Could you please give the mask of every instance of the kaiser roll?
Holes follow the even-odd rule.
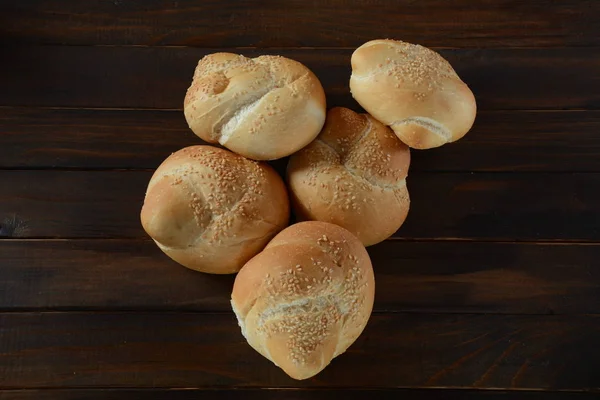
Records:
[[[279,56],[263,56],[251,58],[229,53],[216,53],[202,57],[195,70],[193,80],[187,92],[184,103],[184,114],[191,130],[202,139],[210,143],[217,143],[243,156],[257,160],[278,159],[293,153],[311,142],[321,129],[325,118],[325,94],[320,82],[310,70],[299,62]]]
[[[418,149],[427,149],[441,146],[446,143],[458,140],[468,132],[474,123],[476,112],[476,102],[473,94],[467,85],[461,80],[448,62],[437,53],[425,47],[394,40],[374,40],[364,44],[354,51],[351,59],[352,69],[350,88],[353,96],[363,108],[377,119],[392,128],[398,137],[409,146]]]
[[[381,242],[398,230],[407,216],[410,202],[406,182],[410,159],[410,149],[399,140],[390,129],[367,114],[358,114],[346,108],[333,108],[328,112],[325,126],[315,141],[291,157],[287,169],[287,176],[293,207],[299,219],[317,220],[333,223],[345,228],[358,237],[365,246]]]
[[[321,222],[303,222],[288,227],[276,236],[263,251],[250,260],[237,275],[232,292],[232,306],[244,336],[253,348],[281,368],[294,379],[304,379],[314,376],[326,367],[333,358],[343,353],[359,336],[365,327],[372,310],[374,298],[374,279],[372,266],[367,252],[359,240],[346,230],[335,225]]]
[[[278,174],[266,164],[248,160],[229,151],[209,146],[191,146],[174,153],[161,164],[150,180],[141,214],[141,222],[146,232],[169,257],[187,267],[198,271],[221,274],[237,272],[247,261],[261,250],[275,234],[285,227],[289,220],[289,203],[284,183]]]

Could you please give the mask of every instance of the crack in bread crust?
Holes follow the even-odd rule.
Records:
[[[396,190],[406,186],[406,179],[401,180],[395,185],[388,184],[380,182],[377,180],[369,179],[358,171],[347,165],[346,158],[347,158],[346,154],[342,154],[326,141],[318,137],[314,142],[324,145],[334,153],[340,161],[340,165],[353,177],[367,183],[371,186],[388,190]],[[349,147],[355,147],[370,134],[373,132],[373,124],[370,118],[367,118],[368,124],[358,138],[353,141]]]
[[[251,61],[262,65],[266,65],[270,79],[269,84],[265,87],[266,91],[263,93],[250,99],[246,103],[239,106],[233,113],[229,113],[229,116],[225,115],[219,120],[218,124],[213,127],[213,131],[217,139],[218,143],[224,146],[247,117],[251,117],[254,112],[260,105],[264,99],[275,91],[283,87],[277,86],[276,78],[272,70],[272,65],[258,62],[253,59]],[[306,73],[297,77],[293,80],[285,85],[285,87],[289,88],[296,82],[308,76],[309,72]]]
[[[440,123],[430,118],[416,116],[418,117],[411,117],[407,118],[397,121],[392,122],[389,126],[393,129],[397,126],[405,125],[409,125],[413,124],[424,128],[428,130],[432,133],[437,135],[443,139],[446,143],[451,139],[452,135],[450,131],[446,127]]]
[[[231,113],[229,113],[229,119],[225,115],[219,120],[218,124],[213,127],[213,131],[218,139],[218,141],[221,145],[225,145],[237,128],[248,114],[252,114],[259,105],[262,100],[276,89],[276,87],[271,87],[264,93],[255,98],[251,98],[248,102],[240,106]]]
[[[388,190],[396,190],[401,189],[406,186],[406,179],[401,179],[398,183],[394,185],[386,184],[379,182],[375,182],[367,177],[363,176],[354,170],[349,167],[344,166],[346,171],[353,177],[359,179],[364,182],[370,185],[381,189]]]

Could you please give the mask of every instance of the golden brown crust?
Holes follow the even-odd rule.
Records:
[[[181,150],[168,157],[155,172],[149,183],[141,216],[142,225],[146,231],[169,257],[189,268],[209,273],[233,273],[238,271],[244,263],[262,249],[273,236],[287,225],[289,217],[289,205],[286,189],[279,175],[268,165],[246,159],[229,151],[209,146],[192,146]]]
[[[325,126],[315,141],[291,157],[288,165],[287,178],[295,213],[302,220],[315,220],[333,223],[343,227],[355,235],[367,246],[383,241],[399,229],[407,215],[410,202],[406,181],[410,160],[410,149],[397,139],[390,129],[366,114],[358,114],[348,109],[338,107],[329,110]]]
[[[230,53],[215,53],[201,59],[194,73],[193,81],[187,92],[184,102],[184,113],[189,126],[196,135],[210,143],[218,143],[243,156],[258,160],[268,160],[280,158],[293,153],[312,141],[322,127],[325,117],[325,95],[319,80],[308,68],[296,61],[277,56],[261,56],[253,59]]]
[[[465,83],[461,80],[448,62],[436,52],[422,46],[394,40],[373,40],[362,45],[351,55],[352,75],[350,81],[350,86],[353,97],[373,116],[393,129],[398,137],[411,147],[419,149],[433,148],[459,139],[465,135],[473,125],[476,113],[476,103],[473,94]]]
[[[372,267],[368,254],[358,239],[344,229],[333,224],[311,221],[296,224],[284,230],[269,243],[264,250],[246,264],[236,278],[232,294],[232,306],[245,337],[253,348],[280,367],[294,379],[305,379],[315,375],[325,368],[333,358],[342,353],[357,339],[366,325],[372,310],[375,286]]]

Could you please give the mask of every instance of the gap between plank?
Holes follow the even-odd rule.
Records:
[[[31,110],[66,110],[101,111],[122,111],[126,112],[137,111],[174,112],[183,112],[183,108],[172,108],[124,107],[85,107],[63,106],[31,106],[9,105],[0,105],[0,109]],[[478,114],[483,113],[487,114],[512,112],[519,113],[559,113],[582,112],[598,112],[600,109],[574,108],[566,108],[564,109],[504,109],[478,110]]]
[[[72,314],[117,315],[128,315],[132,314],[141,315],[154,315],[158,314],[175,315],[205,316],[206,315],[219,316],[234,315],[233,310],[222,311],[184,310],[180,310],[153,308],[134,308],[112,309],[88,307],[89,308],[66,307],[46,308],[28,307],[0,308],[0,314],[8,314],[12,315],[21,314],[25,315],[38,314],[50,315],[63,314],[74,315]],[[595,318],[600,317],[600,313],[525,313],[503,312],[485,312],[463,311],[432,311],[412,309],[404,309],[402,310],[373,310],[371,315],[380,317],[406,315],[421,315],[438,316],[453,315],[476,316],[484,316],[545,317],[551,318],[572,317],[588,317]]]
[[[156,111],[179,112],[183,113],[183,108],[162,108],[140,107],[86,107],[60,106],[40,106],[14,105],[6,105],[0,104],[0,108],[5,109],[37,109],[41,110],[45,109],[52,110],[72,110],[121,111]],[[479,108],[478,113],[507,112],[587,112],[600,111],[600,108],[567,108],[545,109],[521,109],[517,108],[513,109],[498,109],[494,108],[489,110]],[[357,108],[360,106],[356,103]]]
[[[455,238],[451,237],[445,238],[420,238],[390,237],[384,241],[434,243],[438,242],[451,243],[481,243],[504,244],[541,245],[551,245],[558,246],[562,245],[569,246],[595,246],[600,245],[600,240],[564,239],[549,239],[533,240],[513,239],[475,238]],[[5,242],[45,242],[60,241],[64,242],[69,241],[127,241],[132,242],[136,241],[143,242],[153,242],[149,237],[133,237],[129,236],[125,237],[112,236],[108,237],[87,237],[83,236],[75,237],[46,237],[42,236],[20,237],[4,237],[0,236],[0,243]]]
[[[128,48],[170,48],[199,49],[225,51],[246,50],[257,51],[296,50],[309,51],[314,50],[318,51],[335,50],[347,50],[352,51],[356,49],[366,42],[362,42],[355,46],[257,46],[221,46],[217,47],[203,46],[177,45],[159,45],[137,44],[93,44],[49,43],[29,43],[24,41],[5,44],[5,47],[30,46],[41,47],[105,47]],[[580,45],[558,46],[503,46],[487,45],[482,48],[496,50],[534,50],[538,49],[545,50],[552,50],[569,49],[573,48],[578,49],[600,49],[599,45]],[[480,50],[481,46],[466,47],[452,46],[425,46],[432,50]],[[411,43],[420,44],[415,42]]]
[[[339,386],[295,387],[291,386],[273,387],[223,386],[187,387],[158,386],[152,387],[118,386],[120,387],[108,386],[65,386],[61,387],[49,386],[40,386],[24,388],[18,387],[12,388],[9,386],[5,388],[0,388],[0,394],[9,392],[48,391],[70,391],[75,392],[98,391],[142,391],[146,392],[161,391],[207,391],[218,392],[235,391],[244,392],[270,390],[277,391],[286,391],[290,392],[295,391],[309,392],[330,391],[366,391],[370,392],[415,390],[426,391],[453,390],[458,391],[487,392],[552,393],[598,393],[599,391],[595,389],[556,389],[534,388],[508,388],[448,386],[385,386],[381,387]]]

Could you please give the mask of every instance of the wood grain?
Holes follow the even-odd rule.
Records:
[[[392,37],[433,46],[485,47],[500,46],[587,46],[600,44],[598,38],[600,6],[596,0],[572,0],[549,3],[541,0],[518,2],[507,0],[478,0],[476,8],[469,0],[461,0],[449,2],[433,0],[371,0],[367,2],[358,0],[333,0],[314,2],[294,0],[283,3],[272,1],[201,1],[185,0],[107,1],[95,0],[83,2],[68,0],[5,0],[0,7],[3,34],[12,41],[25,41],[37,43],[81,44],[162,44],[212,47],[245,46],[275,47],[290,46],[346,46],[355,47],[370,39]]]
[[[446,173],[442,174],[411,173],[407,181],[412,200],[411,209],[405,223],[394,236],[406,239],[446,239],[451,238],[497,240],[549,240],[600,241],[600,227],[596,221],[600,220],[600,175],[592,173],[573,174],[569,173],[522,173],[518,174],[490,173]],[[30,238],[135,238],[146,237],[139,221],[139,213],[151,171],[0,171],[0,236]]]
[[[140,400],[221,400],[237,399],[252,400],[329,400],[333,398],[341,398],[347,400],[369,400],[373,398],[380,400],[395,400],[399,398],[406,400],[437,400],[441,398],[445,400],[473,400],[482,399],[505,400],[597,400],[597,393],[573,392],[526,391],[520,390],[516,391],[465,389],[321,389],[295,388],[277,389],[273,388],[263,389],[204,389],[176,388],[174,389],[112,389],[22,390],[0,390],[0,400],[129,400],[133,399]]]
[[[0,400],[229,399],[467,399],[568,400],[597,398],[600,391],[600,269],[600,135],[600,2],[596,0],[533,1],[497,0],[419,0],[228,1],[160,0],[0,0],[0,352]],[[415,151],[408,183],[412,202],[409,219],[393,239],[369,248],[378,280],[374,314],[360,339],[316,378],[295,382],[248,346],[230,310],[229,297],[234,277],[199,274],[177,265],[158,250],[140,228],[139,213],[146,185],[154,169],[171,151],[200,142],[188,129],[180,109],[197,60],[208,53],[227,50],[249,55],[278,54],[302,61],[317,74],[326,90],[328,105],[361,110],[348,91],[351,52],[361,43],[381,36],[402,39],[439,49],[476,94],[479,112],[473,131],[458,143],[426,152]],[[281,173],[286,159],[273,164]]]
[[[130,110],[126,111],[102,110],[49,109],[0,107],[0,168],[74,168],[107,169],[155,168],[171,153],[189,145],[204,143],[188,129],[183,112]]]
[[[600,314],[600,272],[594,261],[600,259],[600,244],[551,244],[452,242],[410,242],[388,241],[368,248],[374,266],[377,288],[374,308],[376,312],[390,311],[537,314]],[[6,240],[0,242],[0,310],[130,310],[228,312],[232,309],[229,302],[234,276],[220,276],[198,273],[179,266],[163,254],[152,241],[124,240]]]
[[[156,168],[168,154],[186,146],[203,143],[189,130],[181,111],[124,110],[48,109],[3,107],[0,111],[0,168],[70,168],[113,169]],[[475,125],[469,134],[458,143],[427,151],[412,151],[411,171],[548,171],[571,172],[600,172],[600,111],[562,111],[548,112],[530,111],[485,111],[479,113]]]
[[[0,106],[27,106],[180,109],[195,66],[200,57],[220,49],[132,47],[25,46],[19,47],[10,46],[1,49],[8,62],[0,64]],[[441,53],[451,62],[463,80],[471,87],[477,98],[479,110],[514,109],[598,109],[600,105],[600,52],[584,48],[561,48],[557,49],[441,49]],[[269,50],[233,49],[249,56],[264,54],[280,54],[302,62],[312,69],[322,82],[328,97],[328,106],[343,106],[358,107],[349,94],[350,61],[351,50],[329,49],[273,49]]]
[[[0,313],[0,388],[111,387],[341,387],[347,386],[371,388],[416,387],[448,387],[548,389],[597,389],[600,381],[600,350],[596,344],[600,336],[600,319],[596,317],[404,314],[373,315],[362,335],[352,347],[315,378],[304,381],[293,381],[253,350],[244,340],[233,314],[139,313]]]

